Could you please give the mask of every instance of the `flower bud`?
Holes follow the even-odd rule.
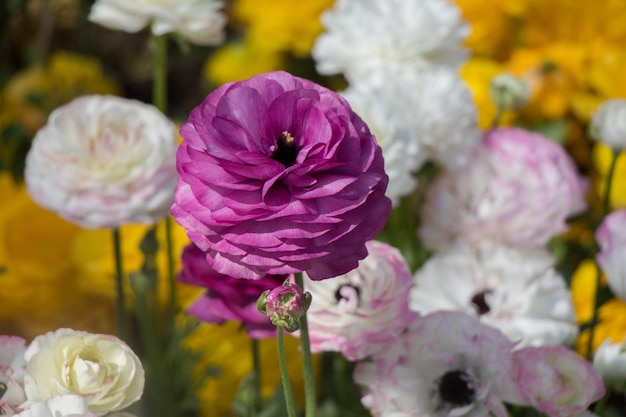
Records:
[[[605,340],[598,348],[595,353],[593,359],[593,365],[608,386],[612,387],[614,390],[623,392],[626,388],[626,341],[613,343],[609,340]]]
[[[612,99],[604,102],[592,117],[590,129],[590,133],[593,139],[603,142],[612,149],[619,151],[626,149],[626,99]]]
[[[503,73],[493,78],[491,81],[489,90],[491,99],[497,107],[501,109],[516,110],[524,106],[526,103],[530,95],[530,88],[527,82],[523,79],[508,73]]]
[[[266,290],[260,297],[257,302],[257,308],[264,314],[269,317],[272,323],[276,326],[280,327],[289,332],[293,332],[299,329],[300,325],[300,318],[306,313],[311,301],[311,297],[310,293],[304,293],[298,285],[285,281],[282,285],[271,290]]]

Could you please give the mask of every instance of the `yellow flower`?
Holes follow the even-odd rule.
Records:
[[[250,44],[262,51],[289,52],[299,57],[307,57],[317,36],[322,30],[320,16],[323,11],[331,6],[335,0],[310,0],[306,1],[294,0],[273,0],[261,8],[256,0],[238,0],[234,6],[234,19],[243,23],[247,28],[247,36]]]
[[[256,49],[245,41],[232,41],[222,46],[213,53],[206,62],[204,68],[204,75],[212,84],[218,86],[228,82],[244,80],[257,74],[280,69],[284,67],[285,59],[283,55],[276,51],[268,51]]]
[[[594,197],[596,201],[602,201],[606,189],[607,183],[606,179],[612,158],[613,158],[611,149],[601,142],[596,142],[593,148],[593,165],[597,174],[597,178],[595,178],[593,183]],[[624,190],[626,186],[626,153],[622,152],[618,156],[610,192],[610,206],[612,210],[626,208],[626,194]]]
[[[474,101],[478,109],[479,120],[479,124],[483,129],[487,129],[491,128],[496,114],[496,108],[490,97],[489,89],[492,78],[504,72],[503,68],[497,61],[486,58],[474,57],[467,61],[460,72],[463,79],[464,79],[473,95]],[[500,122],[501,125],[507,125],[511,123],[514,118],[514,113],[510,111],[505,111]]]
[[[227,322],[222,325],[204,324],[186,340],[187,346],[192,350],[202,352],[202,361],[197,365],[201,370],[208,366],[215,366],[219,368],[219,375],[208,379],[207,383],[201,390],[198,396],[203,405],[203,417],[215,417],[232,416],[232,405],[237,389],[242,381],[252,370],[251,341],[238,322]],[[278,369],[276,339],[271,339],[259,340],[259,352],[261,367],[261,386],[262,396],[266,399],[270,397],[281,383]],[[286,336],[285,341],[288,370],[297,402],[303,403],[303,387],[299,347],[299,340],[294,337]],[[319,358],[314,355],[314,366],[317,367]]]
[[[52,110],[76,97],[87,94],[110,94],[115,95],[120,93],[120,88],[115,82],[105,76],[100,64],[96,59],[66,52],[57,52],[52,55],[46,68],[28,68],[17,74],[9,81],[1,95],[2,111],[7,113],[11,119],[21,124],[31,136],[44,124],[49,114]]]
[[[577,319],[579,324],[587,323],[592,319],[595,300],[597,271],[594,261],[585,259],[579,266],[572,277],[571,288],[574,306],[577,314]],[[592,348],[594,352],[604,340],[609,339],[613,342],[618,342],[626,339],[626,302],[613,298],[601,305],[598,312],[599,322],[595,327]],[[587,355],[587,346],[590,335],[589,330],[585,330],[579,336],[576,342],[576,350],[583,355]],[[601,289],[606,288],[606,280],[602,275],[601,280]]]

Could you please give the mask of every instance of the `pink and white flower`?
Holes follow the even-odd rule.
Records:
[[[479,317],[483,323],[497,328],[519,346],[532,345],[553,345],[573,343],[578,333],[578,328],[571,295],[564,279],[554,268],[554,257],[545,249],[517,249],[487,242],[474,245],[458,245],[431,257],[414,276],[415,284],[410,293],[410,306],[412,310],[424,314],[441,310],[455,310]]]
[[[216,45],[222,43],[225,38],[225,26],[227,22],[227,18],[221,10],[224,2],[217,0],[135,0],[131,1],[119,0],[97,0],[92,6],[89,16],[89,20],[100,25],[111,29],[134,33],[149,25],[153,34],[160,35],[171,33],[177,33],[192,43],[200,45]]]
[[[360,362],[355,369],[354,381],[363,386],[364,395],[361,402],[377,417],[483,417],[492,414],[499,417],[507,417],[504,405],[511,385],[512,355],[513,344],[496,329],[482,324],[478,319],[459,312],[438,312],[415,319],[409,331],[388,342],[385,348],[374,355],[371,362]]]
[[[590,404],[598,400],[604,396],[605,390],[602,380],[589,362],[570,349],[560,346],[548,346],[544,347],[528,347],[515,351],[513,355],[514,371],[514,377],[517,382],[518,393],[519,397],[514,402],[519,404],[532,406],[551,417],[568,417],[575,416],[586,411]]]
[[[67,220],[86,228],[115,227],[129,223],[153,223],[167,216],[173,199],[177,180],[175,155],[178,143],[174,124],[153,106],[137,101],[111,96],[83,96],[56,109],[51,115],[46,125],[37,133],[26,159],[25,179],[29,194],[40,205],[56,212]]]
[[[578,175],[575,165],[563,147],[539,134],[517,128],[502,128],[488,132],[475,152],[471,163],[458,170],[446,171],[435,180],[429,190],[421,215],[420,238],[429,249],[441,250],[456,243],[473,243],[483,240],[490,240],[514,246],[529,247],[545,246],[550,238],[565,231],[567,218],[585,209],[586,182]]]
[[[307,314],[310,334],[311,348],[312,352],[331,351],[338,351],[351,361],[367,357],[398,336],[413,320],[417,315],[408,309],[408,292],[412,284],[412,277],[406,262],[398,250],[385,243],[370,240],[366,245],[369,255],[359,263],[358,267],[344,275],[321,281],[305,280],[304,288],[311,293],[312,301]]]
[[[600,251],[595,258],[600,267],[606,275],[609,287],[614,295],[626,301],[626,259],[624,256],[626,249],[626,209],[611,212],[606,216],[596,231],[595,238],[600,247]]]
[[[24,355],[26,348],[26,342],[22,337],[12,336],[0,335],[0,415],[10,416],[21,411],[21,405],[26,399],[25,393],[23,387],[24,383],[25,363]]]

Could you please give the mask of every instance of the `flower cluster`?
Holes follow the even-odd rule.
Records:
[[[3,415],[14,415],[22,417],[75,416],[96,417],[123,410],[141,398],[144,386],[144,369],[137,355],[122,341],[113,335],[95,334],[64,328],[38,336],[27,346],[24,338],[13,336],[0,336],[0,410]]]

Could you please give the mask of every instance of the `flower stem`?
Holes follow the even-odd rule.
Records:
[[[153,77],[153,103],[161,112],[166,113],[167,109],[167,39],[166,35],[152,35],[155,51],[155,61]]]
[[[170,216],[168,216],[165,221],[166,241],[167,267],[168,272],[169,294],[169,301],[170,313],[172,320],[172,324],[174,323],[174,319],[177,311],[177,305],[176,301],[177,297],[176,284],[174,269],[173,241],[172,230],[172,221]]]
[[[596,326],[599,319],[600,295],[600,291],[602,272],[600,266],[596,263],[596,271],[594,303],[593,313],[590,327],[586,353],[589,360],[593,357],[593,345]],[[612,149],[611,160],[606,179],[606,186],[604,192],[600,216],[601,219],[605,217],[610,211],[610,200],[612,184],[616,166],[619,155]]]
[[[126,340],[127,336],[126,317],[126,312],[123,269],[121,250],[121,237],[119,228],[113,228],[113,239],[114,255],[116,276],[117,312],[117,322],[118,334],[122,340]]]
[[[259,343],[257,339],[251,339],[251,346],[253,366],[253,370],[255,377],[254,382],[255,380],[254,386],[255,394],[254,398],[255,400],[253,405],[252,416],[256,416],[261,408],[261,367],[259,348]]]
[[[287,370],[287,361],[285,352],[284,337],[284,331],[281,325],[277,327],[277,339],[278,353],[279,365],[283,388],[287,409],[288,417],[296,417],[296,410],[292,387]]]
[[[300,318],[300,342],[303,372],[303,376],[305,399],[305,417],[315,417],[316,413],[316,406],[315,379],[313,370],[307,319],[306,313]],[[304,291],[302,272],[295,273],[295,283]]]
[[[499,127],[504,111],[504,109],[502,105],[497,105],[496,108],[496,114],[493,120],[492,125],[492,129]]]

